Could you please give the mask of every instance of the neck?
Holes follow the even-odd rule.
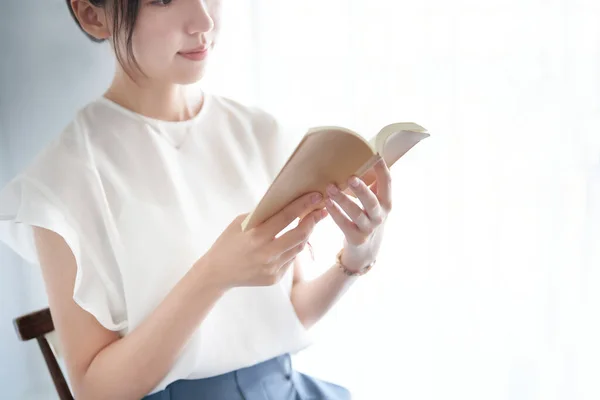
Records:
[[[183,121],[191,118],[198,113],[202,103],[202,98],[189,96],[188,85],[184,85],[169,83],[151,83],[147,80],[139,79],[139,84],[133,81],[119,65],[109,89],[105,92],[104,97],[115,102],[128,109],[151,118],[168,121]]]

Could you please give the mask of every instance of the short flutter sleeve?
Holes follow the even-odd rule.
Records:
[[[92,166],[78,150],[77,144],[67,145],[60,140],[50,146],[25,170],[9,182],[0,192],[0,240],[30,264],[39,265],[38,257],[33,234],[33,227],[41,227],[55,232],[61,236],[70,248],[76,260],[77,270],[73,293],[73,299],[78,305],[91,314],[108,330],[119,331],[127,328],[127,315],[123,285],[115,250],[115,239],[110,227],[110,211],[97,175]],[[60,269],[53,273],[61,274]]]

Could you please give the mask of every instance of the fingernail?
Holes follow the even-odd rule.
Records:
[[[338,190],[336,186],[332,184],[330,184],[327,189],[330,194],[332,195],[336,195],[338,192]]]
[[[352,187],[358,187],[359,185],[359,181],[357,177],[354,177],[350,178],[349,182]]]
[[[315,204],[322,200],[322,195],[318,193],[319,194],[314,194],[312,197],[312,203]]]

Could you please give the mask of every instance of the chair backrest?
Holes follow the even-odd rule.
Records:
[[[63,374],[57,361],[55,354],[47,340],[46,335],[52,335],[54,331],[54,327],[49,307],[17,318],[13,321],[18,337],[23,341],[27,341],[36,339],[40,348],[60,400],[74,400]]]

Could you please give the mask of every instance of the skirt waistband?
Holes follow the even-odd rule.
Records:
[[[169,400],[173,398],[177,399],[186,397],[179,395],[185,393],[202,393],[221,392],[225,393],[232,388],[240,387],[247,387],[258,381],[275,376],[283,377],[290,380],[293,372],[290,354],[285,354],[248,367],[243,368],[220,375],[212,377],[197,379],[183,379],[175,381],[170,384],[163,390],[143,398],[143,400]]]

